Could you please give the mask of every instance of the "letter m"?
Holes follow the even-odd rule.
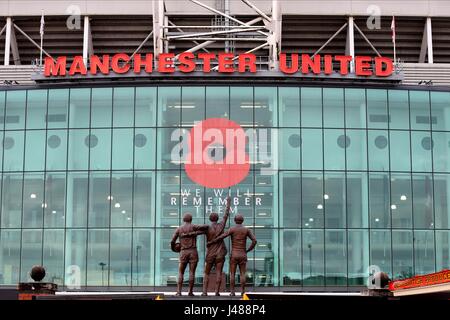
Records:
[[[46,57],[45,59],[44,76],[48,77],[51,76],[59,76],[57,75],[65,76],[66,74],[66,66],[67,58],[64,56],[60,57],[58,57],[56,63],[54,63],[53,58],[49,57]]]

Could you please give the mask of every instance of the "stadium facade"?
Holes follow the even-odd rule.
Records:
[[[249,290],[298,290],[353,291],[365,286],[370,273],[379,268],[395,280],[450,268],[450,48],[450,3],[445,1],[186,1],[0,1],[0,15],[4,17],[0,41],[1,210],[0,217],[0,286],[12,286],[29,279],[29,271],[36,263],[46,266],[47,279],[66,289],[174,289],[179,259],[168,243],[186,211],[193,214],[195,223],[208,223],[209,212],[223,213],[224,197],[232,195],[232,214],[241,213],[258,238],[256,250],[249,255],[248,276]],[[196,124],[219,118],[236,123],[254,144],[246,143],[245,153],[249,155],[249,168],[236,184],[225,184],[215,173],[203,183],[187,170],[185,143]],[[229,66],[236,62],[236,73],[226,73],[218,60],[196,61],[188,73],[179,69],[182,52],[226,57]],[[393,62],[391,74],[379,76],[375,61],[381,57]],[[200,261],[195,280],[201,284],[205,248],[204,237],[199,238]],[[346,74],[335,60],[327,61],[327,56],[350,57]],[[250,56],[251,68],[238,68],[239,54]],[[214,145],[209,155],[219,162],[223,147]],[[367,57],[364,66],[370,74],[359,74],[358,57]],[[293,72],[283,72],[280,56],[284,53],[284,67],[301,66]],[[59,57],[68,63],[55,72]],[[301,57],[311,62],[303,73]],[[169,57],[161,71],[159,57]],[[315,73],[313,59],[317,59],[320,71]],[[145,72],[134,72],[136,65]]]

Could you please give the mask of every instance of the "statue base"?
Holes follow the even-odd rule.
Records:
[[[52,283],[38,282],[28,282],[24,283],[18,283],[18,293],[19,291],[18,298],[20,300],[33,300],[35,296],[54,295],[57,290],[57,284]]]

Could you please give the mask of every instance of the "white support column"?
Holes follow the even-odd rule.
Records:
[[[5,46],[4,61],[4,65],[7,66],[10,64],[10,57],[11,41],[12,21],[11,17],[7,17],[6,24]]]
[[[280,7],[280,4],[278,0],[272,0],[272,20],[271,18],[272,27],[271,33],[268,38],[268,42],[270,46],[269,54],[270,54],[269,66],[269,70],[278,70],[278,55],[281,50],[281,37],[282,19]]]
[[[346,55],[350,55],[352,57],[352,61],[350,64],[350,72],[354,74],[354,61],[355,57],[354,38],[354,21],[353,17],[348,17],[347,39],[346,44]]]
[[[89,47],[90,27],[89,18],[90,17],[86,16],[84,18],[84,25],[83,44],[83,60],[85,65],[87,66],[88,62],[89,54]]]
[[[431,19],[429,16],[426,21],[427,42],[427,44],[428,52],[427,50],[428,59],[428,63],[433,64],[433,52],[432,33],[432,26]]]
[[[154,55],[156,59],[159,55],[159,54],[164,52],[164,44],[163,42],[164,30],[162,27],[164,24],[164,0],[153,0],[152,4],[153,6],[153,35],[154,51]]]

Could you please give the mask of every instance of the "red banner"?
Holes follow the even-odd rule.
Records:
[[[426,287],[427,286],[442,284],[446,283],[450,283],[450,270],[444,270],[439,272],[426,275],[422,275],[402,280],[393,281],[389,283],[389,290],[393,291],[406,289]]]

